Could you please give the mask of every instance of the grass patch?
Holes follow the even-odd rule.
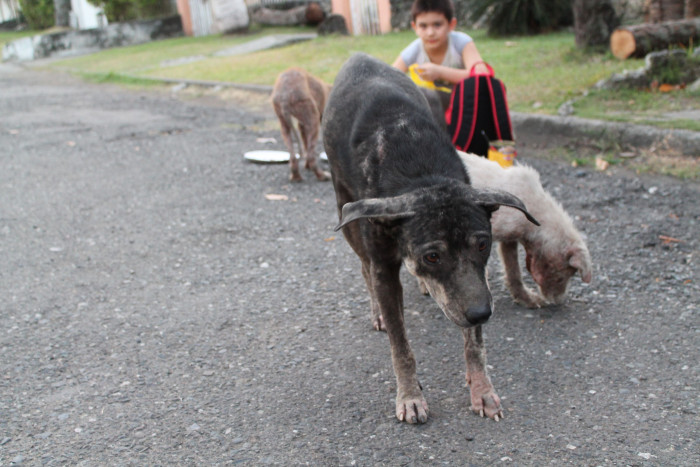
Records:
[[[268,29],[257,29],[257,32],[246,34],[223,35],[219,34],[201,37],[181,37],[156,41],[130,46],[107,49],[93,54],[59,60],[50,66],[54,68],[81,73],[125,73],[129,74],[140,73],[147,74],[149,70],[158,69],[167,61],[188,57],[195,57],[200,56],[205,58],[217,51],[229,48],[271,34],[280,34],[305,31],[299,28],[272,28]]]
[[[582,167],[609,170],[619,168],[639,173],[662,174],[685,180],[696,181],[700,180],[700,162],[697,158],[685,156],[674,151],[661,148],[656,148],[634,152],[625,151],[615,141],[604,141],[581,138],[570,142],[563,146],[558,146],[542,152],[541,155],[550,160],[564,161],[575,167]],[[600,163],[604,161],[607,165]]]
[[[666,128],[683,129],[695,131],[700,131],[700,120],[666,115],[675,112],[679,113],[700,108],[700,92],[694,92],[684,89],[668,92],[660,92],[656,91],[624,89],[624,90],[592,90],[584,97],[577,99],[574,105],[576,115],[581,117],[653,125]]]
[[[156,80],[138,77],[124,75],[112,72],[107,73],[81,73],[80,76],[87,81],[98,83],[108,83],[117,84],[129,87],[158,86],[162,86],[164,84]]]
[[[560,104],[577,95],[599,80],[623,69],[625,65],[618,61],[593,55],[571,59],[574,48],[573,35],[564,33],[519,38],[515,41],[491,38],[481,31],[466,31],[475,38],[481,53],[496,70],[496,75],[507,85],[509,102],[512,110],[555,114]],[[343,63],[355,52],[365,52],[390,64],[405,46],[415,38],[413,31],[401,31],[380,36],[320,37],[313,41],[301,43],[280,49],[274,49],[242,56],[215,57],[179,66],[144,71],[147,75],[170,78],[198,79],[272,85],[279,72],[293,65],[300,66],[327,81],[332,82]]]
[[[700,131],[700,123],[692,119],[665,116],[671,112],[700,108],[700,93],[685,91],[670,93],[654,93],[639,91],[589,91],[596,82],[627,69],[643,67],[642,59],[621,61],[608,54],[597,54],[577,49],[574,43],[574,34],[565,32],[510,38],[489,38],[484,31],[465,31],[473,36],[483,57],[494,67],[497,77],[506,84],[510,110],[531,113],[555,114],[562,103],[575,98],[575,115],[582,117],[651,124],[656,126]],[[279,73],[290,66],[298,66],[331,83],[343,63],[355,52],[365,52],[390,64],[403,48],[416,38],[413,31],[394,32],[380,36],[321,36],[316,39],[280,48],[236,56],[214,56],[216,52],[271,34],[313,32],[312,28],[257,27],[247,34],[176,38],[139,45],[105,50],[91,55],[54,61],[49,67],[85,74],[103,76],[110,82],[123,82],[123,75],[151,78],[185,79],[271,85]]]
[[[0,52],[5,44],[12,41],[26,37],[42,33],[44,31],[23,30],[25,31],[0,31]]]
[[[41,35],[54,33],[68,30],[68,28],[62,27],[57,27],[53,27],[45,30],[34,30],[10,31],[0,31],[0,52],[5,44],[12,41],[26,37],[37,35]]]
[[[219,81],[272,85],[277,74],[291,66],[299,66],[331,83],[343,63],[355,52],[365,52],[390,64],[403,48],[416,38],[413,31],[394,32],[381,36],[321,36],[314,40],[279,48],[244,55],[217,57],[214,52],[269,34],[313,31],[306,28],[260,28],[248,35],[216,35],[197,38],[185,37],[102,51],[92,55],[65,59],[54,63],[52,67],[84,73],[121,73],[165,78]],[[507,85],[510,108],[515,111],[554,114],[562,103],[573,97],[579,96],[595,82],[625,68],[641,66],[643,60],[619,61],[611,57],[580,52],[575,48],[573,33],[557,33],[508,39],[488,37],[483,31],[467,31],[475,40],[482,55],[495,68],[497,76]],[[166,67],[165,61],[196,56],[196,61]]]
[[[312,41],[303,42],[284,47],[244,55],[217,57],[212,57],[195,62],[171,67],[148,70],[146,74],[159,77],[224,81],[243,83],[272,85],[277,75],[290,66],[299,66],[326,81],[332,82],[343,63],[355,52],[366,52],[386,62],[391,62],[399,52],[413,37],[412,33],[402,32],[388,34],[380,38],[368,36],[322,36]]]
[[[666,175],[685,180],[697,181],[700,180],[700,165],[696,158],[683,157],[672,154],[664,153],[659,154],[648,152],[641,155],[639,160],[630,162],[630,166],[638,173],[649,173]]]

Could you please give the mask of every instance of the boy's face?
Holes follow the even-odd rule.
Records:
[[[428,51],[440,49],[447,45],[449,31],[455,30],[456,24],[456,17],[449,22],[443,14],[436,12],[426,12],[416,15],[415,20],[411,24],[418,37],[422,40],[425,50]]]

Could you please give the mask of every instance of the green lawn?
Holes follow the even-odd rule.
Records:
[[[95,79],[124,80],[125,74],[134,84],[133,77],[207,80],[270,85],[281,71],[291,66],[299,66],[331,83],[343,62],[355,52],[363,51],[390,63],[415,36],[411,30],[378,36],[327,36],[285,47],[245,55],[218,57],[213,53],[268,34],[314,31],[307,28],[258,28],[249,34],[237,35],[216,35],[197,38],[185,37],[102,51],[95,54],[56,61],[49,66],[91,76]],[[507,38],[490,38],[482,31],[466,31],[473,36],[482,55],[496,69],[496,76],[506,83],[510,110],[534,113],[555,114],[560,105],[576,97],[576,115],[592,118],[639,122],[690,129],[700,131],[700,123],[692,120],[663,120],[658,117],[672,111],[700,107],[700,93],[683,90],[667,93],[654,93],[643,91],[615,92],[587,92],[596,82],[612,74],[641,67],[644,60],[621,61],[608,54],[587,54],[575,49],[573,33],[557,33],[535,36]],[[183,60],[180,65],[172,66],[172,60],[196,57],[196,61]]]
[[[24,30],[26,31],[0,31],[0,51],[6,42],[8,42],[25,37],[41,33],[41,31]]]

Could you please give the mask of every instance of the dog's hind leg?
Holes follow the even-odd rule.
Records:
[[[370,261],[362,242],[360,227],[358,222],[346,225],[342,230],[344,235],[348,243],[362,261],[362,273],[370,298],[371,318],[373,328],[378,331],[386,331],[384,326],[378,303],[374,295],[370,272]]]
[[[499,397],[496,393],[487,372],[486,361],[486,356],[481,325],[463,329],[463,333],[465,344],[466,376],[466,382],[470,389],[471,406],[471,410],[479,414],[483,417],[485,415],[498,421],[503,415]]]
[[[290,181],[295,182],[300,182],[303,180],[300,174],[292,137],[294,137],[297,141],[297,145],[301,148],[299,137],[291,117],[286,110],[286,109],[276,102],[274,102],[273,106],[279,120],[281,129],[281,136],[290,154],[290,160],[289,164],[290,170]]]
[[[504,268],[506,285],[515,301],[524,306],[531,308],[538,308],[547,304],[545,299],[539,294],[526,287],[522,279],[520,267],[518,259],[518,243],[514,241],[502,241],[499,245],[499,255]]]
[[[386,331],[379,307],[378,303],[373,294],[373,289],[371,281],[370,268],[369,263],[363,261],[362,268],[362,272],[370,297],[371,319],[374,330],[381,331]]]
[[[313,171],[316,177],[320,181],[329,181],[331,178],[330,173],[321,169],[317,166],[316,153],[316,144],[318,140],[320,127],[320,116],[313,102],[307,102],[304,108],[303,116],[299,121],[299,128],[301,133],[301,137],[304,150],[305,162],[305,168]]]

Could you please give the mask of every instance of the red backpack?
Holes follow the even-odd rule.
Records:
[[[490,143],[497,140],[508,141],[514,140],[507,102],[505,85],[495,77],[494,69],[484,62],[479,62],[471,68],[469,77],[456,84],[453,89],[449,106],[445,112],[445,118],[450,136],[455,147],[462,151],[476,154],[487,157]],[[488,70],[488,74],[475,74],[475,66],[480,63],[484,63]]]

